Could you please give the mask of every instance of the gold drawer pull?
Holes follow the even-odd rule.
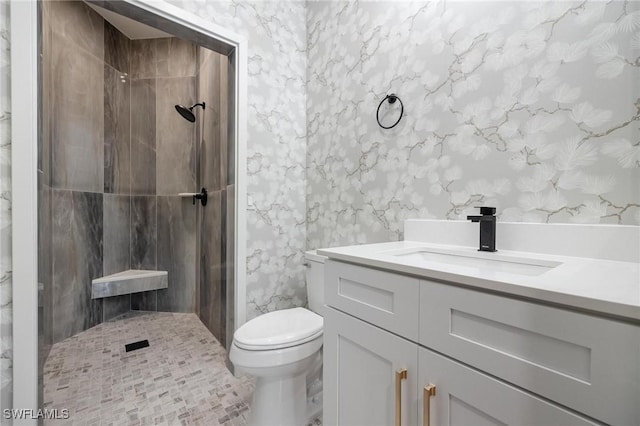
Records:
[[[402,420],[401,422],[402,413],[401,415],[402,395],[402,380],[407,379],[407,369],[401,368],[396,371],[395,381],[396,391],[396,398],[395,402],[396,406],[395,409],[395,426],[401,426]]]
[[[436,396],[436,386],[432,384],[428,384],[430,385],[424,387],[423,394],[423,426],[430,426],[430,400],[431,396]]]

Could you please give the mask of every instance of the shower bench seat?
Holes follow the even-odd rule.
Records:
[[[135,293],[153,290],[163,289],[168,287],[168,271],[146,270],[127,270],[118,273],[98,278],[92,280],[92,291],[91,298],[96,299]]]

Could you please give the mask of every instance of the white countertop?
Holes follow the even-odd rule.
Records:
[[[576,308],[638,321],[640,320],[640,263],[581,257],[575,257],[506,250],[500,250],[496,253],[478,252],[476,247],[446,245],[413,241],[395,242],[350,246],[318,250],[318,254],[334,259],[432,279],[457,283],[483,290],[490,290],[540,301],[560,304]],[[525,275],[507,272],[484,266],[454,265],[434,260],[427,263],[402,255],[418,249],[446,252],[452,250],[458,253],[468,253],[470,257],[492,260],[504,259],[510,257],[531,259],[542,264],[558,262],[562,263],[538,275]]]

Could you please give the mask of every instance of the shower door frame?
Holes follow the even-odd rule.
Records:
[[[38,38],[39,26],[37,1],[11,2],[11,49],[12,167],[12,189],[13,353],[13,408],[38,410],[38,309],[37,302],[38,240],[37,160],[38,154]],[[233,78],[229,78],[233,125],[229,127],[229,139],[234,141],[234,247],[233,253],[234,299],[234,330],[246,321],[246,200],[247,80],[247,40],[243,37],[164,1],[150,0],[127,0],[116,2],[89,0],[90,2],[181,37],[228,56]],[[15,424],[36,424],[36,420],[22,420]]]

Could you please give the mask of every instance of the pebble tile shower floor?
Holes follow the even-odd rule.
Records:
[[[254,383],[247,377],[236,378],[225,367],[225,350],[194,314],[154,313],[131,313],[114,321],[104,323],[54,345],[44,367],[44,409],[69,409],[69,420],[46,420],[44,424],[99,425],[183,425],[190,424],[213,425],[246,425]],[[149,339],[149,347],[125,353],[125,344]],[[317,419],[312,425],[322,425]]]

